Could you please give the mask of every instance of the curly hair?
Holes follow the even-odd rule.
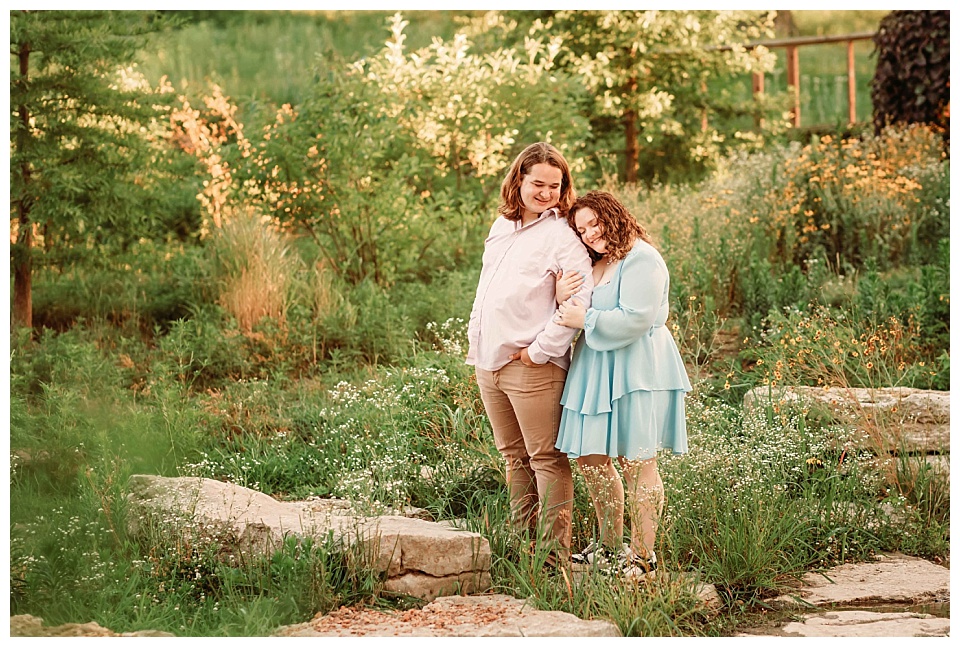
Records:
[[[569,165],[558,149],[546,142],[537,142],[526,147],[512,163],[501,185],[500,203],[498,207],[498,214],[509,220],[518,221],[522,219],[523,207],[520,190],[523,179],[536,164],[546,163],[560,170],[562,175],[560,194],[557,208],[564,215],[576,198],[576,194],[573,188]]]
[[[580,237],[575,220],[576,213],[583,208],[590,208],[596,215],[599,227],[606,242],[606,254],[602,256],[587,246],[587,250],[594,264],[604,256],[613,261],[620,260],[630,251],[636,238],[652,244],[651,238],[644,228],[626,208],[621,202],[608,192],[593,190],[577,198],[567,213],[566,218],[568,223]]]

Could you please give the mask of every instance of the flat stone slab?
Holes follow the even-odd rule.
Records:
[[[539,611],[525,602],[506,595],[493,595],[440,597],[421,609],[391,612],[369,609],[343,607],[327,615],[318,615],[308,622],[283,628],[273,635],[287,637],[386,637],[618,637],[622,635],[614,623],[603,620],[582,620],[571,614],[558,611]]]
[[[773,606],[807,608],[811,605],[819,607],[845,607],[884,604],[916,604],[949,600],[950,582],[950,570],[923,559],[893,553],[879,556],[878,561],[866,563],[844,564],[823,573],[811,573],[804,576],[801,588],[797,594],[781,596],[770,601]]]
[[[347,547],[360,544],[372,568],[387,575],[384,589],[430,600],[440,595],[485,591],[491,587],[490,572],[491,554],[488,541],[478,533],[457,529],[452,526],[404,516],[356,517],[345,502],[319,500],[283,502],[251,489],[210,479],[191,477],[170,478],[146,475],[135,475],[130,477],[128,499],[133,509],[150,512],[150,516],[164,524],[187,532],[198,528],[212,541],[219,542],[227,552],[269,554],[278,548],[286,537],[294,536],[322,541],[330,537]],[[141,531],[138,514],[131,514],[132,533]]]
[[[50,638],[71,637],[175,637],[170,633],[154,630],[148,630],[133,632],[117,633],[101,626],[97,622],[81,623],[71,623],[55,626],[44,626],[42,618],[26,614],[11,616],[10,621],[10,637],[46,637]]]
[[[745,411],[757,409],[768,403],[803,402],[822,405],[852,421],[862,420],[866,425],[884,430],[883,440],[893,451],[949,453],[950,448],[950,392],[896,387],[874,389],[858,388],[785,386],[772,388],[765,386],[754,388],[745,394],[743,404]]]
[[[770,636],[833,637],[910,637],[949,636],[950,619],[927,614],[907,612],[887,613],[862,610],[830,611],[807,617],[801,621],[791,622],[779,628],[762,631],[738,633],[737,637],[765,635]]]

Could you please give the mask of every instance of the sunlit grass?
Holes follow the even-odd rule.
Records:
[[[940,557],[949,551],[949,490],[912,456],[895,462],[896,487],[875,463],[887,449],[865,443],[857,426],[779,402],[745,413],[741,395],[753,385],[916,386],[949,389],[949,245],[942,241],[949,211],[948,169],[931,132],[909,129],[859,143],[826,140],[735,158],[709,181],[691,188],[611,187],[650,230],[671,271],[673,330],[696,387],[686,400],[691,452],[660,460],[667,504],[656,549],[665,577],[639,591],[593,575],[580,579],[545,569],[546,555],[510,529],[504,472],[470,367],[464,364],[466,322],[477,270],[446,273],[432,283],[397,283],[388,291],[366,282],[348,289],[306,265],[297,268],[284,317],[266,316],[246,333],[215,304],[216,291],[195,289],[189,317],[160,326],[134,312],[112,320],[108,309],[61,332],[14,336],[11,351],[11,611],[42,616],[47,624],[96,621],[116,631],[159,629],[179,635],[263,635],[343,604],[399,605],[381,594],[378,574],[350,565],[334,545],[287,545],[262,561],[230,565],[194,543],[158,531],[144,536],[130,532],[125,483],[131,473],[204,476],[251,487],[284,500],[314,496],[342,498],[361,514],[394,513],[412,506],[483,535],[492,545],[494,590],[584,617],[612,619],[626,635],[713,635],[730,633],[802,572],[890,550]],[[889,225],[886,238],[863,245],[864,264],[822,257],[830,231],[856,229],[879,214]],[[583,478],[575,469],[574,548],[582,548],[598,530]],[[199,280],[204,262],[172,249],[154,251],[182,281]],[[723,601],[717,616],[707,616],[692,590],[696,581],[716,585]],[[95,294],[101,277],[74,277]],[[818,211],[827,186],[835,206]],[[882,196],[884,210],[866,198]]]

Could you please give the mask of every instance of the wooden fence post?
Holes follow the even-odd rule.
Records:
[[[765,80],[763,72],[755,72],[752,76],[752,89],[755,102],[759,102],[764,92],[764,84]],[[757,129],[762,130],[764,123],[761,111],[758,106],[754,121]]]
[[[848,92],[848,120],[851,125],[856,122],[856,88],[855,69],[854,46],[854,41],[850,39],[847,43],[847,70]]]
[[[786,50],[787,84],[792,96],[792,122],[794,127],[799,128],[801,123],[800,102],[800,83],[798,45],[787,45]]]

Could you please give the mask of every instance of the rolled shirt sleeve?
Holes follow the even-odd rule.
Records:
[[[583,285],[574,297],[589,309],[593,287],[593,277],[591,259],[579,238],[568,225],[565,229],[559,230],[555,238],[554,256],[556,265],[553,269],[554,279],[559,269],[566,273],[573,271],[579,272],[585,277]],[[538,364],[544,364],[552,357],[562,357],[569,349],[577,330],[556,323],[551,316],[543,330],[528,347],[528,354],[531,360]]]

